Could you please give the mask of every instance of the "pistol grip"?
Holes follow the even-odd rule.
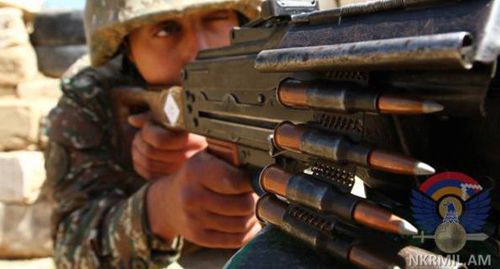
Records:
[[[235,166],[240,166],[241,164],[239,158],[239,156],[237,144],[225,141],[209,138],[207,138],[208,146],[208,152],[230,163]]]

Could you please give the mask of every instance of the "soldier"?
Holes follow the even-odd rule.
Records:
[[[62,79],[63,96],[50,115],[48,133],[51,141],[46,153],[46,165],[49,183],[58,206],[54,217],[55,259],[59,268],[156,268],[173,264],[178,257],[183,237],[201,246],[220,248],[237,248],[253,237],[261,227],[253,214],[256,197],[252,192],[248,175],[205,152],[206,142],[203,137],[185,133],[167,131],[153,124],[145,114],[129,118],[129,123],[138,129],[129,145],[120,137],[111,107],[110,88],[122,85],[146,87],[153,85],[171,86],[180,84],[180,72],[184,65],[193,60],[199,50],[227,45],[232,27],[257,15],[259,2],[255,0],[201,0],[157,1],[119,0],[108,1],[88,0],[85,12],[85,24],[92,65]],[[122,157],[121,152],[132,153],[131,165]]]

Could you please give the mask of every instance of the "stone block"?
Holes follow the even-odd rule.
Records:
[[[13,268],[20,269],[56,269],[56,266],[54,261],[53,258],[41,258],[39,259],[15,260],[0,260],[0,269],[9,269]]]
[[[0,96],[1,98],[8,97],[14,97],[17,95],[17,91],[16,86],[12,85],[0,85]]]
[[[29,44],[29,37],[27,29],[23,19],[23,14],[20,9],[14,8],[0,8],[0,48],[4,48],[24,44]]]
[[[0,152],[0,171],[2,171],[0,178],[1,185],[0,192],[0,202],[4,203],[31,204],[39,198],[42,186],[46,178],[44,164],[44,157],[42,152],[19,151],[15,152]]]
[[[3,122],[0,126],[0,151],[7,151],[27,149],[36,149],[43,137],[43,134],[41,124],[46,116],[52,108],[56,105],[57,101],[53,99],[45,99],[27,100],[12,98],[0,98],[0,120]]]
[[[57,100],[61,97],[62,93],[60,86],[60,80],[43,76],[42,74],[41,74],[32,80],[22,82],[17,85],[16,93],[19,98],[24,99],[50,98]]]
[[[10,47],[0,48],[0,84],[17,85],[18,83],[32,79],[38,74],[37,57],[33,47],[29,43],[27,44],[19,45]]]
[[[0,258],[19,259],[49,257],[53,254],[52,247],[53,246],[50,228],[50,222],[53,206],[49,201],[41,200],[34,204],[29,206],[5,204],[0,203]]]
[[[0,7],[13,7],[21,9],[23,12],[28,13],[32,13],[39,12],[41,9],[44,0],[0,0]]]

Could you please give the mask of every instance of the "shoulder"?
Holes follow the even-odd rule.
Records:
[[[71,76],[64,77],[61,82],[61,86],[63,95],[58,104],[50,113],[48,134],[51,139],[60,141],[67,145],[70,145],[78,149],[82,149],[97,146],[103,138],[103,136],[109,136],[113,129],[113,105],[110,94],[112,88],[121,85],[127,85],[133,83],[132,79],[123,75],[121,71],[121,57],[118,57],[103,66],[98,68],[94,68],[89,66],[82,68],[75,74]]]
[[[107,107],[99,104],[103,102],[97,101],[97,99],[104,99],[104,90],[100,87],[98,82],[90,75],[92,70],[81,72],[73,77],[62,82],[63,95],[54,109],[50,113],[48,119],[47,133],[50,139],[67,146],[71,146],[78,149],[82,149],[97,146],[102,139],[103,133],[99,126],[104,125],[107,120],[102,116],[107,114]]]
[[[120,74],[119,69],[114,69],[109,66],[102,68],[93,68],[89,66],[83,68],[73,75],[62,78],[61,83],[61,87],[63,94],[57,105],[50,113],[47,131],[50,139],[71,147],[78,149],[84,149],[98,146],[102,141],[103,137],[112,127],[112,103],[109,97],[109,85],[112,85],[107,80],[114,80],[113,74]]]
[[[79,71],[70,76],[64,76],[61,80],[61,87],[63,95],[59,103],[58,107],[71,107],[77,109],[83,109],[93,121],[102,120],[103,117],[109,117],[112,105],[109,95],[112,87],[119,85],[123,85],[128,83],[121,71],[121,56],[116,59],[111,61],[106,65],[96,68],[86,65],[82,65],[71,68]]]
[[[76,101],[80,101],[84,104],[91,104],[97,101],[103,101],[96,99],[101,99],[108,94],[111,88],[116,85],[125,84],[130,83],[130,79],[123,75],[121,71],[122,69],[121,63],[122,61],[122,57],[118,56],[103,66],[95,68],[90,66],[88,58],[84,57],[80,59],[72,66],[68,70],[63,76],[61,80],[63,95]]]

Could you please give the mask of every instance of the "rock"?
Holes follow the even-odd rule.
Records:
[[[38,74],[38,70],[36,54],[33,48],[30,44],[26,44],[17,46],[2,48],[0,50],[0,84],[16,85],[21,82],[34,78]]]
[[[0,118],[3,122],[0,126],[0,151],[13,150],[21,150],[38,145],[42,136],[40,129],[41,121],[56,104],[56,101],[52,99],[48,99],[26,100],[10,98],[2,98],[0,101]]]
[[[0,269],[9,269],[13,268],[20,269],[56,269],[56,266],[54,261],[53,258],[42,258],[40,259],[18,260],[0,260]]]
[[[22,44],[29,44],[29,39],[28,32],[22,17],[22,13],[19,9],[13,8],[0,8],[0,48],[4,48]]]
[[[0,192],[0,202],[5,203],[27,204],[31,204],[39,198],[42,186],[46,178],[44,164],[44,157],[42,152],[31,151],[19,151],[15,152],[0,152],[0,171],[2,171],[0,178],[1,185]]]
[[[41,74],[32,80],[22,82],[17,85],[16,93],[19,98],[23,99],[46,98],[59,99],[62,94],[60,87],[60,80],[52,78],[46,77]]]
[[[52,255],[52,241],[50,227],[50,222],[53,206],[49,201],[41,200],[33,205],[28,206],[5,204],[0,203],[0,258],[33,258],[48,257]]]
[[[16,87],[13,85],[0,85],[0,97],[13,97],[17,95]]]
[[[23,12],[28,13],[34,13],[40,11],[43,3],[43,0],[0,0],[0,7],[13,7],[21,9]]]

